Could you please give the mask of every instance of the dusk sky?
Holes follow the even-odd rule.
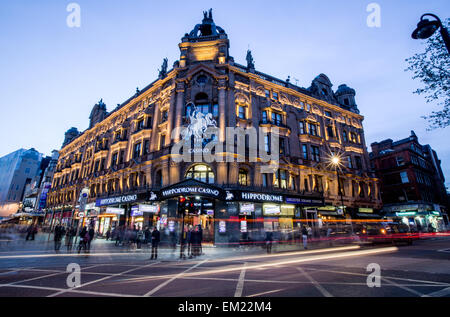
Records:
[[[446,178],[446,185],[450,187],[450,128],[427,131],[427,122],[420,117],[440,108],[433,104],[427,104],[424,97],[413,94],[414,90],[422,86],[421,82],[412,79],[412,73],[405,72],[407,65],[405,59],[424,50],[425,42],[411,39],[411,34],[423,13],[432,12],[444,19],[450,17],[450,0],[405,0],[373,1],[357,0],[335,1],[328,0],[256,1],[183,1],[55,0],[49,1],[15,0],[0,2],[0,105],[1,109],[0,126],[0,157],[20,148],[34,148],[48,156],[53,149],[61,149],[65,131],[74,126],[83,131],[88,127],[90,110],[102,98],[110,111],[134,94],[137,87],[142,88],[155,80],[164,57],[169,58],[169,68],[179,57],[178,44],[184,34],[191,31],[203,18],[202,11],[212,8],[215,22],[227,32],[231,44],[230,53],[237,63],[244,64],[247,48],[252,49],[256,69],[284,80],[290,75],[293,83],[307,88],[319,73],[325,73],[334,84],[333,89],[344,83],[356,90],[359,109],[365,117],[364,128],[369,152],[371,143],[389,138],[396,140],[408,137],[414,129],[421,144],[429,144],[438,152]],[[66,6],[73,1],[81,6],[81,28],[68,28]],[[377,2],[381,8],[381,28],[370,28],[367,24],[367,4]]]

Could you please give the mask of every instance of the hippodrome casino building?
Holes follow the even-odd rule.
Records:
[[[237,64],[229,53],[230,42],[225,31],[215,24],[211,12],[204,12],[203,21],[183,37],[179,45],[180,57],[169,71],[165,59],[157,79],[108,113],[102,100],[94,106],[90,116],[90,127],[80,134],[75,127],[67,131],[48,197],[45,220],[46,224],[94,225],[101,236],[116,226],[125,225],[143,227],[157,225],[161,230],[178,231],[181,218],[179,210],[186,210],[185,223],[203,226],[204,240],[219,244],[260,238],[264,229],[279,229],[288,232],[296,229],[301,221],[307,221],[318,234],[326,222],[341,224],[340,230],[344,230],[350,219],[376,219],[381,205],[378,181],[370,169],[361,116],[355,101],[355,90],[344,84],[333,92],[331,81],[322,73],[314,79],[309,88],[297,87],[288,80],[281,80],[256,70],[251,51],[247,52],[247,66]],[[269,133],[274,128],[279,129],[279,169],[270,174],[261,173],[263,162],[238,161],[205,163],[175,162],[172,158],[172,148],[182,137],[170,138],[173,128],[190,126],[194,111],[210,117],[219,129],[218,139],[224,143],[226,127],[256,128],[265,127]],[[330,156],[339,152],[341,167],[337,170],[330,164]],[[269,138],[265,145],[270,150]]]

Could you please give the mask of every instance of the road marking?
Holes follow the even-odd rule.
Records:
[[[180,273],[168,280],[156,287],[144,295],[144,297],[149,297],[155,293],[159,290],[167,285],[176,279],[183,276],[186,273],[190,271],[204,263],[208,261],[209,260],[205,260],[203,261],[198,263],[184,271]]]
[[[450,253],[450,249],[442,249],[440,250],[436,250],[439,252]]]
[[[54,297],[64,293],[69,292],[74,289],[83,287],[109,279],[113,277],[121,276],[130,272],[134,271],[151,266],[152,266],[157,264],[161,262],[155,262],[135,268],[119,273],[114,274],[92,281],[82,284],[80,286],[70,289],[71,288],[46,296],[49,297]],[[99,266],[101,265],[97,265],[95,266]]]
[[[420,297],[429,297],[425,295],[424,294],[410,288],[409,287],[398,284],[395,282],[390,280],[390,279],[383,277],[380,278],[385,281],[387,283],[395,286],[399,288],[409,292]]]
[[[67,292],[69,292],[88,295],[111,296],[120,297],[137,297],[134,295],[119,294],[113,293],[108,293],[89,291],[84,291],[73,289],[71,289]],[[0,284],[0,287],[8,287],[21,288],[36,289],[41,290],[60,291],[66,291],[65,289],[51,287],[47,287],[28,285],[20,285]]]
[[[256,297],[264,295],[271,294],[282,291],[283,290],[285,289],[277,289],[279,290],[274,290],[260,293],[247,296],[248,297]]]
[[[442,289],[442,290],[427,294],[426,296],[431,297],[441,297],[446,296],[450,294],[450,287],[446,287],[448,288]]]
[[[242,270],[239,277],[238,284],[237,284],[235,292],[234,297],[242,297],[243,288],[244,284],[246,269],[247,263],[245,262],[243,266]]]
[[[443,286],[448,285],[448,283],[431,281],[421,280],[403,278],[395,277],[386,277],[392,280],[397,280],[413,282],[424,283],[428,283],[435,284],[438,286]],[[308,270],[318,271],[331,273],[335,273],[359,276],[363,276],[367,277],[367,274],[356,273],[340,271],[330,270],[324,270],[312,268],[308,268]]]
[[[311,277],[311,275],[306,272],[303,268],[299,267],[297,267],[297,270],[301,272],[316,288],[318,290],[319,290],[324,297],[332,297],[334,296],[330,293],[324,288],[315,280]]]

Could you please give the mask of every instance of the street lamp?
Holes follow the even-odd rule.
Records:
[[[439,29],[443,40],[450,55],[450,36],[448,30],[444,26],[438,16],[428,13],[423,15],[422,16],[416,28],[412,34],[412,39],[427,39],[430,37]],[[423,18],[426,16],[430,16],[436,19],[431,21]]]
[[[341,163],[341,159],[339,156],[335,155],[334,154],[331,158],[331,163],[334,167],[336,172],[338,185],[338,189],[341,199],[341,208],[345,209],[344,208],[343,196],[342,192],[340,180],[338,171],[338,167],[339,167]]]

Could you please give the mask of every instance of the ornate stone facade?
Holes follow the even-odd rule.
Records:
[[[180,138],[171,139],[172,130],[187,125],[186,105],[190,103],[208,107],[208,112],[212,113],[220,130],[218,140],[225,141],[225,128],[230,127],[279,129],[282,147],[280,151],[280,171],[272,175],[260,173],[261,163],[241,162],[214,162],[207,165],[214,175],[212,183],[225,189],[239,189],[257,192],[288,193],[323,198],[325,205],[341,207],[342,201],[347,208],[346,212],[351,213],[351,209],[366,208],[379,209],[381,205],[378,181],[371,172],[362,123],[364,118],[359,112],[355,100],[355,91],[342,84],[335,93],[328,77],[322,74],[313,80],[310,88],[302,88],[257,71],[251,53],[247,53],[248,67],[237,64],[229,54],[229,39],[224,30],[214,24],[211,11],[192,32],[186,34],[179,45],[180,59],[170,71],[161,70],[159,78],[104,116],[98,104],[91,115],[91,127],[62,147],[49,199],[50,208],[77,208],[80,191],[84,188],[90,188],[89,202],[93,202],[100,197],[146,192],[182,182],[195,163],[174,163],[171,158],[171,148]],[[341,155],[342,165],[340,172],[342,191],[341,197],[335,169],[331,167],[329,161],[332,153]]]

